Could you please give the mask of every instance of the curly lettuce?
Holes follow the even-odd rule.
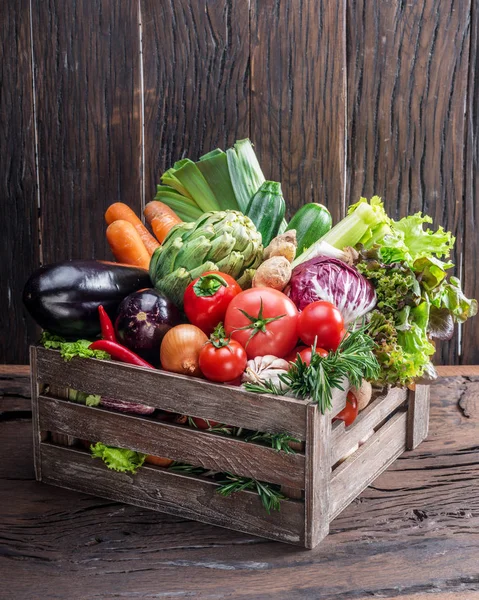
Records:
[[[98,458],[102,459],[106,466],[111,469],[120,472],[128,472],[135,474],[145,461],[146,455],[142,453],[131,450],[108,446],[100,442],[98,442],[90,447],[93,458]]]
[[[74,357],[103,359],[105,360],[110,359],[110,355],[106,352],[101,350],[93,350],[89,348],[92,342],[87,340],[82,339],[70,342],[59,336],[51,334],[45,330],[41,337],[40,342],[46,349],[56,349],[60,350],[61,356],[65,361],[69,361]]]

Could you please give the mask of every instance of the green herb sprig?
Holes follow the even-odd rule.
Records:
[[[357,387],[361,385],[362,379],[375,379],[379,372],[379,364],[373,353],[375,342],[366,332],[366,327],[364,326],[355,330],[351,330],[348,336],[344,337],[336,351],[331,351],[327,356],[323,357],[316,353],[314,344],[310,365],[307,365],[298,355],[295,361],[291,362],[291,367],[288,372],[280,375],[280,379],[288,389],[281,390],[269,381],[262,384],[245,384],[245,389],[252,392],[280,395],[290,393],[299,398],[310,399],[317,404],[323,414],[332,407],[332,389],[343,390],[343,382],[346,377],[350,384]]]
[[[220,485],[217,489],[217,492],[226,497],[234,493],[246,490],[255,491],[259,496],[261,502],[268,514],[273,510],[280,511],[280,501],[286,498],[279,490],[279,486],[261,482],[255,479],[236,476],[229,473],[225,473],[225,480],[219,481]]]
[[[258,442],[268,446],[278,451],[282,451],[289,454],[295,454],[295,450],[288,445],[291,442],[299,443],[299,440],[285,433],[279,433],[275,434],[271,433],[255,432],[243,438],[248,442]]]

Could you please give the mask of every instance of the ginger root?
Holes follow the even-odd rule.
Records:
[[[296,236],[296,230],[292,229],[274,238],[264,250],[263,257],[264,261],[276,256],[281,256],[286,258],[291,264],[296,256],[297,243]]]
[[[292,270],[290,262],[283,256],[273,256],[261,264],[256,271],[252,283],[253,287],[269,287],[281,291],[285,288],[291,278]]]

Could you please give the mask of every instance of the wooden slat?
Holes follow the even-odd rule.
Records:
[[[436,369],[439,376],[440,377],[479,376],[479,365],[448,365],[446,366],[437,366]]]
[[[306,414],[306,403],[297,399],[249,393],[234,387],[210,383],[200,379],[177,375],[162,371],[145,369],[108,361],[102,361],[91,359],[74,359],[66,363],[57,351],[37,348],[38,376],[40,381],[80,390],[92,394],[98,394],[146,404],[169,411],[180,413],[265,432],[286,432],[301,440],[305,440]]]
[[[393,387],[386,395],[378,397],[361,412],[351,426],[347,428],[344,427],[344,422],[336,422],[337,427],[333,426],[331,445],[331,453],[332,451],[331,464],[333,465],[343,457],[347,455],[368,433],[383,421],[386,417],[406,400],[407,396],[407,390]]]
[[[114,0],[65,2],[61,0],[32,0],[33,47],[36,70],[37,92],[39,185],[42,206],[41,225],[44,263],[70,258],[103,258],[111,256],[105,236],[104,211],[111,202],[124,201],[139,213],[141,209],[141,122],[140,47],[137,2],[118,2]]]
[[[408,411],[407,434],[406,446],[408,450],[414,449],[427,437],[429,425],[430,389],[428,385],[417,385],[414,391],[409,391],[408,396]]]
[[[474,245],[475,227],[470,227],[469,247],[463,246],[465,217],[472,223],[474,211],[467,214],[464,209],[465,104],[467,95],[471,1],[467,0],[459,3],[429,1],[404,3],[358,0],[347,3],[348,41],[348,125],[349,133],[348,160],[350,179],[348,197],[352,203],[362,195],[370,197],[375,193],[383,197],[389,214],[394,217],[407,215],[421,210],[433,217],[435,227],[441,225],[456,235],[456,249],[452,258],[457,266],[456,274],[460,273],[461,252],[465,254],[471,270],[477,262],[477,249]],[[457,333],[450,342],[442,344],[435,362],[447,364],[458,361]],[[471,337],[471,346],[478,345]]]
[[[307,428],[306,457],[305,520],[305,545],[309,548],[314,548],[329,532],[330,492],[331,468],[331,418],[330,414],[322,415],[317,406],[308,405]]]
[[[327,205],[335,221],[344,215],[345,162],[346,142],[346,41],[345,0],[331,2],[278,0],[254,0],[251,5],[251,134],[267,179],[281,181],[289,215],[306,202],[319,202]]]
[[[257,495],[249,492],[241,492],[228,497],[223,497],[216,492],[217,483],[173,473],[157,467],[144,466],[134,475],[115,472],[105,467],[100,461],[92,459],[87,453],[69,448],[57,447],[47,444],[41,444],[44,482],[81,492],[179,516],[293,544],[302,544],[304,539],[304,503],[285,500],[281,501],[281,511],[268,514],[262,506]]]
[[[304,454],[289,454],[227,436],[197,430],[130,414],[123,414],[99,408],[89,407],[58,399],[40,396],[39,401],[40,429],[61,433],[94,442],[99,441],[113,446],[165,457],[216,471],[228,472],[274,483],[304,487]]]
[[[41,439],[41,434],[39,420],[39,414],[38,397],[39,389],[37,378],[37,356],[34,347],[31,347],[30,352],[30,360],[32,376],[31,379],[31,397],[32,419],[33,446],[35,475],[37,480],[42,480],[41,459],[40,447]]]
[[[349,458],[333,471],[330,486],[330,519],[333,519],[406,449],[406,432],[407,414],[403,412],[395,415]]]
[[[27,314],[22,302],[22,290],[29,275],[39,265],[40,253],[38,230],[38,207],[35,159],[35,122],[33,112],[33,89],[30,26],[30,0],[3,0],[0,4],[0,210],[1,235],[0,244],[0,330],[4,333],[0,338],[0,362],[28,362],[28,345],[34,341],[38,330]]]
[[[466,100],[466,143],[465,170],[466,188],[464,198],[464,244],[463,273],[464,291],[468,297],[479,299],[479,277],[478,268],[479,246],[478,230],[479,226],[478,218],[479,212],[479,69],[479,7],[477,2],[472,2],[471,10],[468,93]],[[470,363],[479,364],[479,318],[467,320],[462,329],[460,362],[464,364]]]
[[[217,0],[213,2],[205,0],[178,0],[160,3],[156,0],[141,0],[145,122],[145,170],[146,202],[153,198],[161,174],[177,160],[186,156],[195,160],[202,154],[219,147],[225,149],[233,144],[235,140],[250,136],[249,112],[250,78],[249,55],[249,0]]]

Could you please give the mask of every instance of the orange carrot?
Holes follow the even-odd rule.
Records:
[[[146,269],[148,269],[151,257],[135,227],[129,221],[123,220],[116,220],[109,225],[106,232],[107,239],[113,254],[118,262],[124,263]]]
[[[157,241],[149,232],[132,209],[125,204],[120,202],[118,202],[109,206],[109,207],[105,213],[105,219],[108,225],[109,225],[118,220],[124,220],[129,222],[134,226],[141,238],[147,250],[151,256],[155,250],[159,245]]]
[[[170,207],[159,201],[152,201],[147,204],[144,210],[144,214],[154,233],[159,242],[162,243],[172,227],[183,222]]]
[[[162,217],[154,217],[151,222],[151,227],[156,237],[160,243],[163,243],[167,236],[170,230],[176,225],[183,222],[175,215],[169,215],[165,213]]]

